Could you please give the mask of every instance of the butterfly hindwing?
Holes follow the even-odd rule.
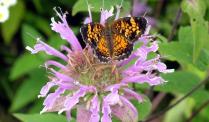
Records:
[[[89,23],[82,26],[80,30],[81,31],[81,35],[82,35],[84,41],[90,45],[91,47],[96,48],[97,45],[99,40],[100,40],[103,34],[104,30],[104,26],[98,23],[92,23],[94,22],[90,23]]]
[[[134,42],[135,41],[143,34],[144,34],[147,24],[147,20],[143,17],[124,17],[119,19],[114,22],[113,21],[112,28],[113,32],[118,33],[116,34],[124,35],[130,42]]]

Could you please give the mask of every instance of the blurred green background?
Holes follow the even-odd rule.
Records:
[[[36,42],[35,38],[40,37],[46,42],[57,49],[62,43],[67,45],[66,41],[61,39],[58,34],[52,31],[50,27],[51,17],[56,17],[53,7],[60,7],[63,11],[68,11],[68,15],[67,19],[69,24],[83,45],[79,29],[86,16],[88,16],[86,0],[18,0],[16,4],[9,8],[10,16],[6,22],[0,24],[0,109],[0,122],[17,122],[21,121],[28,122],[66,122],[65,116],[54,113],[39,115],[42,108],[43,99],[38,99],[37,97],[41,88],[47,81],[47,73],[43,67],[39,67],[48,59],[54,58],[43,53],[32,55],[24,49],[27,46],[33,46]],[[209,30],[208,26],[209,16],[209,0],[139,0],[139,3],[144,6],[143,11],[147,11],[146,17],[149,17],[153,23],[151,33],[158,37],[160,47],[158,52],[163,56],[162,60],[167,64],[168,68],[173,68],[177,70],[174,73],[162,75],[169,82],[160,86],[150,88],[147,84],[136,85],[135,88],[149,97],[144,103],[140,104],[133,101],[139,112],[139,119],[144,120],[154,113],[160,112],[189,92],[198,84],[207,77],[209,66]],[[205,82],[202,86],[191,95],[185,99],[161,116],[151,121],[154,122],[183,122],[188,120],[194,112],[198,110],[203,104],[203,107],[191,121],[196,122],[209,122],[209,106],[207,106],[209,102],[209,83]],[[89,3],[93,5],[93,17],[96,22],[99,18],[99,12],[102,0],[89,0]],[[133,9],[134,2],[131,0],[124,0],[122,11],[123,16],[134,10]],[[109,8],[115,4],[120,3],[120,0],[105,0],[105,8]],[[72,116],[75,117],[75,111]]]

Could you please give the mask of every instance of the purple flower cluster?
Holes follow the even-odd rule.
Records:
[[[145,82],[151,85],[158,85],[167,81],[153,73],[153,69],[163,73],[169,73],[174,71],[171,69],[167,69],[165,64],[160,61],[160,55],[158,55],[153,59],[148,59],[147,57],[150,52],[156,52],[158,49],[158,45],[156,41],[150,41],[152,37],[148,35],[149,27],[146,32],[137,42],[143,43],[139,48],[132,52],[131,56],[127,59],[113,64],[109,63],[100,63],[93,53],[90,47],[82,48],[78,40],[69,26],[66,20],[66,13],[62,15],[55,10],[61,21],[57,21],[53,18],[50,20],[52,21],[51,26],[54,31],[60,34],[61,38],[67,40],[72,48],[69,48],[64,45],[61,46],[61,50],[67,53],[67,55],[64,54],[45,43],[38,38],[37,43],[33,48],[29,47],[25,47],[33,54],[43,51],[49,55],[55,56],[65,61],[65,65],[53,60],[50,60],[45,63],[45,66],[52,75],[53,76],[49,76],[50,81],[41,89],[39,97],[46,97],[44,103],[43,102],[44,107],[41,113],[48,112],[52,112],[56,111],[60,114],[66,112],[67,117],[70,121],[71,115],[71,110],[75,108],[77,109],[77,122],[100,122],[111,122],[112,115],[124,122],[136,122],[138,119],[138,113],[135,106],[128,100],[135,99],[142,103],[143,99],[141,95],[131,89],[128,85],[131,83],[137,83],[141,84]],[[101,10],[101,18],[100,23],[104,24],[107,18],[113,16],[113,10],[108,11],[106,10]],[[83,22],[86,23],[92,22],[91,13],[89,17]],[[130,62],[136,62],[127,68],[126,67]],[[56,88],[54,92],[49,92],[52,87]],[[53,67],[60,68],[56,71]]]

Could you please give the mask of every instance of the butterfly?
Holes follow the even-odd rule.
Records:
[[[106,22],[105,25],[95,22],[93,22],[83,25],[80,30],[82,37],[86,44],[89,44],[93,49],[94,53],[101,62],[109,62],[113,60],[122,60],[129,57],[131,54],[133,50],[134,42],[144,33],[147,26],[147,20],[143,17],[125,17],[114,21],[110,24]]]

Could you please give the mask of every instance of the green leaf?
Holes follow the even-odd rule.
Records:
[[[204,47],[209,47],[208,44],[208,36],[209,38],[208,31],[208,23],[201,19],[196,19],[198,20],[192,20],[191,25],[192,23],[192,29],[194,41],[193,57],[193,62],[197,60],[199,55],[200,55],[201,49]]]
[[[197,60],[202,48],[205,47],[208,49],[209,49],[208,42],[209,35],[208,32],[208,22],[205,21],[204,18],[205,13],[206,9],[205,1],[203,0],[195,0],[191,1],[185,0],[182,3],[182,10],[190,16],[190,21],[192,29],[192,33],[194,41],[193,46],[194,46],[193,51],[193,62],[195,62]]]
[[[175,93],[186,93],[192,89],[195,85],[197,85],[200,80],[199,77],[198,77],[194,74],[189,72],[183,71],[176,71],[176,72],[169,74],[162,74],[162,77],[167,81],[169,82],[167,83],[165,83],[159,86],[157,86],[156,85],[155,90],[164,92]]]
[[[25,47],[28,46],[33,47],[35,45],[37,40],[35,39],[39,37],[40,38],[44,38],[42,36],[36,29],[29,25],[25,24],[22,26],[22,30],[21,34],[23,42]]]
[[[11,41],[13,37],[17,31],[22,20],[24,16],[25,5],[24,4],[22,1],[18,1],[16,5],[12,7],[11,7],[10,11],[10,15],[9,20],[8,20],[4,23],[2,25],[2,35],[4,40],[6,44],[9,44]]]
[[[160,43],[159,45],[159,49],[160,53],[168,59],[178,61],[182,65],[187,64],[191,64],[198,68],[198,69],[203,70],[207,70],[209,65],[209,55],[207,51],[203,50],[201,50],[199,57],[198,55],[198,59],[194,64],[193,61],[193,54],[192,50],[193,50],[192,44],[183,42],[172,42],[170,43]]]
[[[168,39],[162,35],[158,34],[156,35],[158,39],[164,43],[168,42]]]
[[[132,102],[137,109],[138,111],[139,116],[138,114],[139,118],[137,119],[142,120],[143,120],[150,114],[152,106],[152,105],[148,97],[144,96],[143,95],[144,101],[141,103],[140,103],[137,101],[136,100],[132,101]]]
[[[26,74],[32,70],[40,66],[43,62],[43,60],[37,55],[28,54],[24,54],[18,58],[12,67],[10,75],[10,79],[13,80],[14,80],[25,74]]]
[[[77,1],[73,7],[72,14],[73,15],[77,14],[79,12],[84,12],[88,11],[87,4],[85,0],[77,0]],[[90,10],[93,12],[100,12],[100,8],[102,8],[102,0],[88,0],[90,6],[91,5],[93,8]],[[105,0],[104,3],[104,8],[108,10],[110,10],[111,7],[116,5],[120,5],[121,4],[121,0]],[[123,4],[124,8],[122,12],[125,13],[127,13],[131,8],[130,1],[126,0],[124,0]]]
[[[195,92],[195,93],[191,95],[192,99],[193,97],[197,105],[198,106],[207,101],[208,101],[209,96],[209,92],[207,90],[203,89],[199,89],[199,90]]]
[[[36,101],[35,99],[33,106],[29,109],[27,113],[31,114],[38,113],[43,109],[43,101],[44,103],[43,99],[37,99]]]
[[[62,45],[66,45],[67,43],[67,41],[62,39],[59,35],[55,34],[57,35],[52,35],[49,39],[48,44],[54,48],[60,50],[60,46]]]
[[[31,71],[31,74],[29,78],[23,82],[23,83],[17,90],[12,103],[10,110],[11,111],[13,112],[18,110],[22,108],[23,107],[36,99],[37,99],[37,97],[41,88],[44,84],[47,79],[46,79],[45,75],[42,75],[46,72],[45,71],[44,69],[38,69]]]
[[[193,43],[192,28],[189,26],[184,26],[186,27],[181,26],[178,32],[178,38],[180,42],[183,42],[193,44]]]
[[[27,22],[31,22],[29,23],[28,24],[39,30],[48,36],[51,36],[52,32],[53,33],[50,27],[50,20],[48,19],[46,19],[31,12],[27,12],[26,15],[25,19]]]
[[[14,114],[14,116],[23,122],[66,122],[67,120],[65,116],[56,114],[42,114],[44,115],[36,114],[24,114],[16,113],[18,114]],[[73,122],[75,122],[74,118],[72,121]]]
[[[193,120],[193,122],[208,122],[209,120],[209,115],[208,117],[209,110],[209,106],[205,106],[204,109],[201,110],[198,114]]]
[[[191,114],[193,106],[194,106],[194,104],[193,100],[192,100],[188,98],[186,99],[185,100],[181,102],[166,113],[165,117],[164,122],[183,122],[185,115],[186,117],[186,113],[187,111],[190,115]],[[175,101],[179,99],[174,99],[176,100],[172,101],[172,103],[175,102],[177,102]]]

